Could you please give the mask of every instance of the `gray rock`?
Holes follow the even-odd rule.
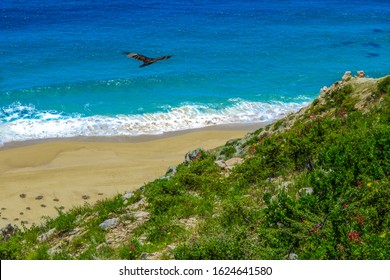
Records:
[[[142,220],[140,219],[144,220],[145,218],[145,220],[149,219],[150,214],[148,213],[150,212],[140,211],[139,212],[135,212],[133,213],[134,217],[138,220]]]
[[[360,78],[364,78],[365,76],[365,72],[362,70],[358,71],[357,72],[357,76]]]
[[[198,157],[202,150],[201,148],[198,148],[194,150],[189,152],[185,155],[185,163],[188,164],[193,161]]]
[[[346,71],[342,78],[343,81],[346,81],[352,77],[352,75],[351,71]]]
[[[176,166],[169,166],[164,177],[169,177],[173,176],[177,173],[177,169]]]
[[[124,200],[125,200],[130,198],[135,195],[134,194],[133,192],[130,192],[125,194],[122,196],[123,201]]]
[[[290,184],[291,186],[292,182],[290,181],[285,181],[283,182],[277,187],[279,191],[280,190],[283,189],[287,191]]]
[[[145,197],[144,197],[141,199],[137,202],[136,202],[132,205],[130,207],[131,210],[135,210],[140,208],[142,206],[147,206],[147,202]]]
[[[243,159],[241,158],[239,158],[235,157],[237,158],[232,158],[226,161],[225,160],[226,168],[230,170],[234,168],[237,165],[239,165],[243,163]]]
[[[298,255],[294,253],[290,253],[286,255],[285,254],[284,258],[290,260],[298,260]]]
[[[57,254],[61,252],[62,243],[57,243],[56,245],[48,250],[47,253],[52,256],[53,255]]]
[[[113,219],[108,219],[103,222],[98,226],[105,229],[111,229],[115,227],[119,221],[119,219],[117,218],[111,218]]]
[[[308,195],[312,195],[314,192],[313,188],[309,187],[305,188],[300,189],[296,195],[296,199],[298,199],[302,196],[306,194]]]
[[[41,235],[37,237],[37,241],[39,242],[43,242],[48,240],[48,238],[49,240],[51,236],[54,235],[54,234],[56,230],[54,227],[52,230],[51,228],[48,232],[44,233]]]
[[[1,229],[1,233],[4,240],[8,240],[9,238],[15,234],[18,229],[18,228],[16,225],[12,226],[11,224],[7,224],[6,227],[2,228]]]
[[[227,167],[226,163],[222,160],[218,160],[214,162],[216,163],[214,164],[216,164],[221,168],[223,169]]]

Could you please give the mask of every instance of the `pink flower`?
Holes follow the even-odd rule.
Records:
[[[361,238],[358,236],[360,236],[359,232],[352,232],[348,235],[350,240],[350,241],[357,242],[361,241]]]
[[[251,146],[250,151],[252,154],[255,152],[255,146]]]
[[[345,208],[349,205],[345,203],[343,205],[344,209]]]
[[[130,245],[130,248],[129,246],[130,251],[135,251],[135,249],[134,245]]]
[[[305,134],[303,134],[299,135],[303,138],[305,137]]]
[[[315,118],[315,116],[316,115],[312,114],[310,115],[309,116],[310,121],[311,120]]]

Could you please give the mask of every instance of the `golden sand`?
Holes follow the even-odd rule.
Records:
[[[54,216],[58,214],[54,207],[67,209],[86,203],[92,204],[98,200],[122,193],[134,190],[155,179],[165,174],[168,167],[183,162],[185,154],[189,151],[200,147],[207,150],[222,145],[229,139],[242,137],[248,132],[244,130],[210,130],[206,131],[196,131],[172,137],[136,143],[110,142],[48,142],[9,149],[0,151],[0,205],[1,211],[0,228],[9,223],[19,225],[22,221],[27,222],[27,227],[34,223],[38,225],[43,221],[42,216]]]

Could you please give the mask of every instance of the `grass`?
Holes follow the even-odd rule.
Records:
[[[226,146],[210,152],[203,151],[191,162],[178,165],[176,174],[147,184],[135,192],[131,198],[125,200],[120,196],[60,213],[56,219],[47,219],[45,224],[18,231],[14,236],[0,242],[0,259],[223,259],[285,259],[289,253],[297,254],[299,259],[389,259],[390,255],[390,140],[390,113],[389,78],[379,81],[375,91],[376,101],[361,111],[354,105],[361,100],[353,83],[342,86],[316,101],[299,115],[280,120],[266,129],[257,130],[240,143],[244,162],[228,172],[214,163],[222,154],[226,159],[237,153],[238,141],[231,142]],[[114,217],[120,220],[118,226],[110,230],[100,229],[99,224],[105,220]],[[44,242],[38,242],[36,238],[54,227],[56,232]],[[149,213],[146,219],[137,219],[137,213]],[[290,127],[286,121],[295,120]],[[58,250],[52,251],[57,244]]]

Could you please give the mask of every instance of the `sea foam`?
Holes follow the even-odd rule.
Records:
[[[211,106],[201,105],[185,105],[167,109],[163,112],[149,113],[134,115],[101,116],[63,115],[59,112],[36,110],[34,106],[17,104],[2,110],[1,115],[3,121],[0,125],[0,143],[38,139],[83,136],[135,136],[148,134],[153,135],[168,132],[199,128],[224,124],[237,124],[265,122],[280,118],[289,113],[297,110],[307,103],[291,103],[275,102],[267,103],[238,100],[234,105],[220,109],[215,109]]]

